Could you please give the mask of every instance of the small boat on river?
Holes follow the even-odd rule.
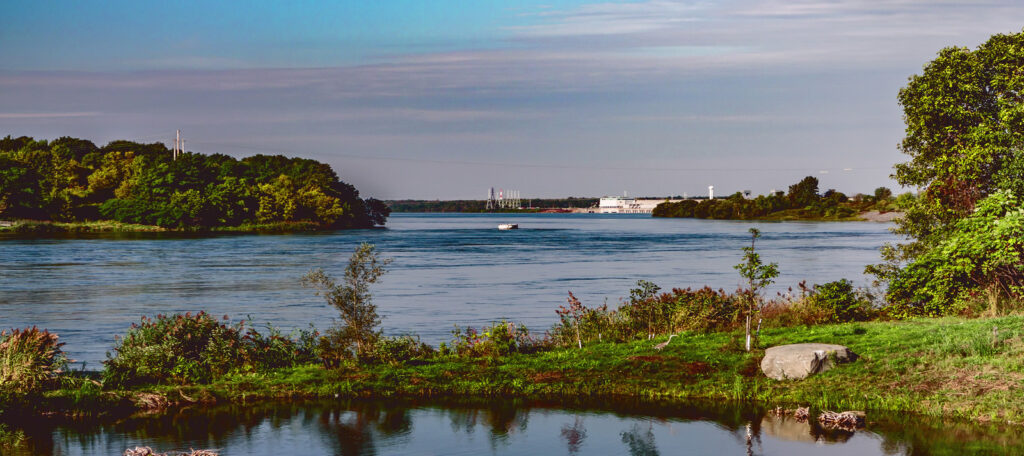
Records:
[[[498,229],[501,230],[512,230],[517,229],[519,228],[518,224],[504,223],[498,225]]]

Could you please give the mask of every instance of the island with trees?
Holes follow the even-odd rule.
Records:
[[[8,136],[0,140],[0,219],[5,222],[1,230],[23,233],[77,231],[213,230],[310,230],[366,228],[384,224],[391,210],[382,202],[373,198],[361,199],[353,186],[342,181],[329,165],[308,159],[258,155],[238,159],[222,154],[181,153],[177,157],[162,143],[143,144],[129,141],[114,141],[102,147],[83,139],[64,137],[50,141]]]
[[[915,194],[908,192],[895,197],[888,187],[878,187],[871,195],[859,194],[848,196],[831,188],[819,194],[819,180],[812,176],[807,176],[797,183],[790,186],[787,193],[781,191],[749,198],[739,191],[725,198],[709,199],[688,199],[680,201],[660,203],[652,212],[653,217],[744,220],[862,220],[861,215],[869,211],[888,212],[900,212],[913,203]]]

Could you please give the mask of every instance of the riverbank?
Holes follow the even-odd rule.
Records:
[[[1024,316],[1011,316],[988,319],[921,319],[897,322],[874,322],[763,329],[759,348],[749,353],[742,351],[742,333],[734,332],[703,334],[683,333],[661,352],[652,347],[666,338],[618,344],[601,343],[582,347],[496,357],[468,357],[442,356],[393,364],[362,365],[350,363],[333,370],[312,365],[259,372],[230,374],[206,385],[174,386],[156,385],[121,391],[104,391],[93,375],[78,374],[76,378],[63,381],[66,387],[35,398],[6,398],[5,412],[85,417],[136,412],[197,403],[209,404],[246,403],[263,400],[332,398],[427,398],[472,397],[495,400],[514,398],[555,401],[634,399],[667,402],[696,399],[752,402],[769,407],[810,406],[817,409],[846,410],[880,410],[1018,424],[1024,420]],[[801,342],[843,343],[859,355],[861,359],[801,381],[777,381],[766,378],[759,369],[764,347]]]
[[[312,222],[283,222],[259,224],[247,224],[229,227],[191,228],[174,229],[152,225],[132,224],[119,222],[111,220],[76,222],[30,221],[21,220],[0,222],[0,234],[39,236],[102,233],[227,233],[235,232],[244,233],[303,232],[331,230]]]

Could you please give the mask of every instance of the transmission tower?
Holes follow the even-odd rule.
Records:
[[[495,190],[492,186],[489,190],[488,197],[486,203],[486,210],[491,210],[495,209],[496,204]]]

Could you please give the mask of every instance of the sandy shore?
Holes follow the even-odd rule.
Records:
[[[859,214],[859,217],[867,221],[880,222],[890,222],[902,217],[904,212],[890,211],[892,212],[867,211]]]

